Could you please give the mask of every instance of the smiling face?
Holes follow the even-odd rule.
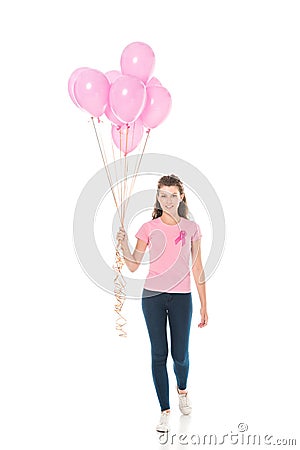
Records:
[[[166,186],[162,185],[159,190],[157,197],[163,211],[174,216],[178,215],[177,214],[177,210],[180,203],[180,202],[184,196],[184,194],[180,194],[179,190],[177,186]]]

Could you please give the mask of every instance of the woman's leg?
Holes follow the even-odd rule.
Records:
[[[177,385],[180,390],[185,390],[186,388],[189,369],[189,338],[193,307],[192,306],[192,298],[191,293],[171,293],[172,298],[169,302],[169,311],[168,315],[169,319],[171,342],[171,353],[173,360],[173,365],[175,374],[177,381]]]
[[[154,291],[150,291],[144,289],[142,300],[142,308],[146,323],[151,344],[152,370],[153,379],[157,395],[160,405],[162,411],[170,409],[169,400],[169,383],[166,364],[167,363],[168,349],[166,326],[167,321],[166,300],[166,296],[162,293],[155,294]],[[153,292],[153,296],[148,295]]]

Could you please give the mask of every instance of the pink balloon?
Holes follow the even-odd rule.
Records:
[[[125,47],[121,55],[121,70],[124,75],[130,75],[135,76],[142,80],[145,84],[147,82],[153,72],[155,64],[155,54],[150,46],[142,42],[134,42]]]
[[[112,70],[107,72],[106,71],[105,75],[111,84],[112,83],[118,78],[118,77],[122,75],[122,73],[120,71],[116,70]]]
[[[144,108],[146,99],[146,88],[143,82],[139,79],[135,77],[127,75],[122,75],[115,80],[111,85],[109,96],[109,105],[114,115],[123,123],[130,123],[137,120]]]
[[[171,108],[172,103],[171,96],[167,89],[161,86],[150,86],[146,88],[147,94],[147,98],[145,107],[140,117],[145,127],[151,129],[156,127],[162,123],[165,119],[169,113]]]
[[[112,123],[113,124],[120,126],[124,125],[124,122],[121,122],[115,115],[112,111],[109,105],[108,103],[104,112],[106,116]]]
[[[93,117],[99,117],[103,114],[107,104],[110,85],[108,80],[105,75],[101,72],[95,69],[89,69],[79,73],[76,80],[74,87],[74,96],[79,105],[86,111],[90,113]]]
[[[68,81],[68,90],[70,97],[73,102],[78,108],[82,109],[78,103],[74,96],[74,85],[76,81],[79,74],[84,71],[90,68],[86,67],[81,67],[72,72],[72,73]]]
[[[162,86],[161,82],[155,77],[153,77],[147,82],[146,87],[157,85],[155,86],[159,85],[157,86]]]
[[[106,116],[112,123],[112,124],[119,125],[123,125],[123,121],[122,123],[115,115],[112,111],[109,105],[108,103],[104,112]],[[105,75],[111,84],[112,83],[119,77],[122,75],[120,71],[116,70],[112,70],[107,72],[106,71]]]
[[[137,121],[132,123],[129,125],[124,125],[120,127],[113,125],[112,128],[112,135],[113,141],[117,147],[123,152],[125,156],[132,151],[138,146],[142,139],[144,131],[143,123],[138,119]]]

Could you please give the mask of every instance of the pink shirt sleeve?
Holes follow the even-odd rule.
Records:
[[[146,223],[144,223],[140,228],[135,235],[135,237],[144,241],[148,244],[149,243],[149,239],[148,228]]]
[[[202,236],[202,234],[199,226],[196,222],[195,225],[195,230],[192,236],[191,235],[191,240],[194,241],[199,240]]]

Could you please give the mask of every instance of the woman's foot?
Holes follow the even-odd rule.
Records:
[[[188,415],[192,412],[191,401],[188,395],[188,393],[186,389],[184,390],[180,390],[177,386],[177,391],[179,399],[179,408],[182,414],[187,415]]]
[[[156,427],[156,431],[161,432],[167,432],[170,430],[169,421],[170,414],[170,410],[166,410],[161,412],[160,422]]]

